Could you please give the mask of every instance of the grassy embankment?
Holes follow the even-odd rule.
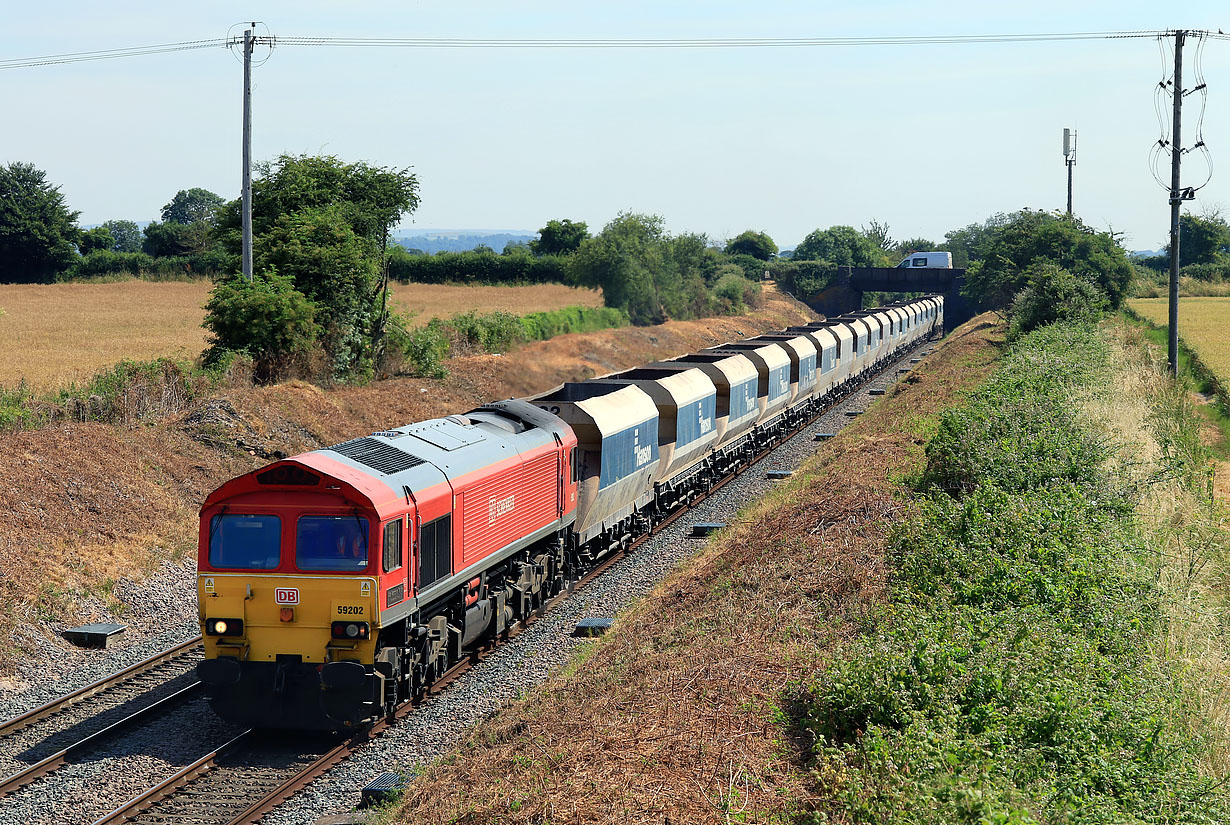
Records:
[[[1201,424],[1187,393],[1161,376],[1155,350],[1131,330],[1115,326],[1113,338],[1092,329],[1053,328],[1031,335],[1010,350],[992,377],[961,406],[944,413],[958,390],[985,374],[989,348],[960,335],[765,501],[749,507],[736,525],[626,616],[554,683],[474,732],[457,755],[429,769],[393,822],[724,821],[939,823],[1226,821],[1228,660],[1220,629],[1227,616],[1225,535],[1209,495]]]
[[[96,374],[120,362],[165,358],[192,361],[207,347],[207,332],[201,325],[212,282],[200,280],[191,282],[154,282],[132,279],[111,283],[79,283],[40,285],[0,285],[0,353],[0,386],[12,388],[23,382],[34,392],[46,393],[93,380]],[[460,313],[504,311],[518,315],[575,307],[602,307],[602,293],[555,284],[514,287],[404,284],[391,283],[391,306],[410,318],[411,327],[422,326],[435,317],[446,318]]]
[[[1223,406],[1223,415],[1230,415],[1230,396],[1227,392],[1227,385],[1230,380],[1230,337],[1227,333],[1226,324],[1230,314],[1230,298],[1181,298],[1179,304],[1180,367],[1191,375],[1200,391],[1215,395]],[[1168,304],[1166,299],[1134,299],[1127,302],[1130,313],[1150,325],[1152,331],[1150,338],[1165,348],[1168,319]]]

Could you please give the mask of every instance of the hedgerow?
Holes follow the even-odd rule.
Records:
[[[458,314],[446,319],[434,318],[424,326],[409,332],[403,348],[412,373],[425,377],[442,377],[446,374],[442,362],[451,355],[469,352],[504,353],[524,343],[548,339],[563,334],[595,331],[629,325],[628,313],[615,308],[574,306],[520,316],[500,311],[484,314],[472,312]]]
[[[1210,742],[1194,720],[1195,695],[1178,667],[1156,653],[1153,644],[1165,625],[1154,555],[1133,517],[1136,493],[1116,470],[1112,451],[1080,415],[1075,397],[1108,376],[1108,344],[1091,326],[1049,326],[1021,338],[994,375],[959,408],[946,413],[927,448],[928,461],[912,514],[898,529],[890,551],[894,570],[893,602],[876,629],[854,643],[808,685],[802,698],[801,723],[815,738],[816,775],[829,805],[815,819],[874,823],[1221,822],[1230,814],[1218,784],[1202,770]]]

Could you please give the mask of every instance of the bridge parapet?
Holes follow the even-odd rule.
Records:
[[[827,289],[806,299],[805,303],[821,314],[832,316],[860,309],[864,292],[939,293],[945,297],[944,313],[946,326],[950,329],[972,317],[972,309],[961,292],[965,279],[965,269],[916,269],[839,266],[837,278]]]

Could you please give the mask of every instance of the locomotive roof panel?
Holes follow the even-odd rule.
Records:
[[[536,427],[515,431],[479,417],[452,416],[442,419],[434,419],[343,443],[308,455],[320,454],[334,461],[375,477],[400,496],[406,489],[421,491],[517,457],[522,453],[554,442],[551,432]]]

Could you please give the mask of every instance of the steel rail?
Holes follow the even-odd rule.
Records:
[[[86,699],[90,698],[159,666],[189,651],[201,642],[200,634],[174,647],[159,653],[79,689],[17,716],[0,723],[0,737],[8,736],[36,722],[52,716],[69,708]]]
[[[159,700],[100,730],[6,778],[0,780],[0,799],[27,784],[58,769],[71,759],[145,720],[149,717],[156,716],[202,693],[202,683],[196,682],[164,698]]]
[[[108,825],[126,820],[139,813],[197,777],[206,773],[220,757],[241,749],[252,738],[254,731],[249,728],[213,751],[203,756],[153,787],[148,789],[119,808],[95,821],[92,825]]]

